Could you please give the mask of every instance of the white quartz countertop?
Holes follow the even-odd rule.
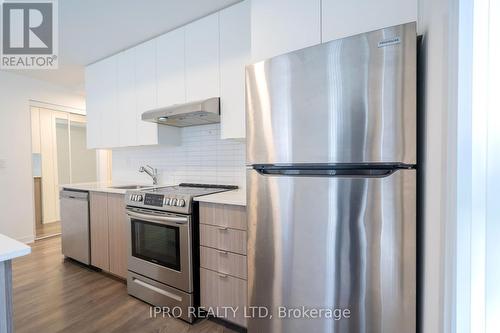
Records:
[[[195,201],[213,203],[246,206],[246,189],[238,189],[236,190],[228,191],[214,194],[197,197],[194,199]],[[126,189],[112,188],[116,186],[139,185],[149,186],[149,184],[114,183],[105,183],[93,182],[91,183],[86,183],[70,184],[60,185],[60,189],[69,189],[93,192],[101,192],[123,194],[128,190]],[[163,184],[159,185],[152,185],[149,187],[167,186],[171,186],[171,184]]]
[[[195,201],[211,203],[224,204],[233,205],[246,206],[246,189],[236,189],[238,190],[227,191],[198,197],[194,198]]]
[[[103,192],[110,193],[125,194],[128,189],[118,188],[113,188],[117,186],[139,185],[152,187],[163,186],[168,186],[166,185],[139,184],[125,183],[112,183],[90,182],[92,183],[87,183],[67,184],[59,186],[60,190],[65,189],[69,189],[93,192]]]
[[[0,235],[0,262],[10,260],[22,256],[29,254],[31,250],[30,246],[1,234]]]

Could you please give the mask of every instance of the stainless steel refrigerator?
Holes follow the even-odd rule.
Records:
[[[410,333],[416,330],[416,23],[410,23],[333,41],[246,66],[248,261],[248,301],[250,306],[262,306],[270,311],[268,316],[248,318],[248,333],[318,333],[323,332]],[[315,309],[313,318],[307,310]]]

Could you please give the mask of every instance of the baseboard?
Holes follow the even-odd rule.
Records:
[[[15,239],[18,240],[18,241],[26,244],[33,243],[35,239],[34,235],[29,235],[31,236],[19,237]]]

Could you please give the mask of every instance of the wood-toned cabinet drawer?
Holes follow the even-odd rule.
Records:
[[[200,246],[200,266],[220,273],[226,274],[243,279],[247,280],[247,258],[246,256],[233,253],[221,250]]]
[[[204,224],[200,224],[200,245],[222,250],[246,255],[247,249],[247,236],[246,231],[232,229],[225,227],[220,227]]]
[[[241,279],[202,268],[201,267],[200,272],[201,293],[200,298],[201,306],[206,308],[213,307],[231,307],[238,310],[233,318],[233,312],[228,310],[227,316],[223,319],[246,327],[246,319],[244,316],[244,308],[247,303],[247,282]]]
[[[232,228],[232,229],[247,230],[246,213],[246,207],[242,206],[207,203],[200,203],[200,223],[220,226]]]

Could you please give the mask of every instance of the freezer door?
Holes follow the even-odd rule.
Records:
[[[410,23],[329,42],[273,58],[247,67],[246,74],[247,164],[304,163],[393,163],[416,164],[416,23]]]
[[[327,333],[410,333],[416,331],[416,170],[399,170],[387,176],[365,178],[262,175],[254,170],[247,170],[248,256],[248,293],[249,306],[264,306],[272,316],[248,318],[248,333],[301,333],[306,332]],[[306,313],[305,309],[316,309],[316,319],[310,317],[313,312]]]

